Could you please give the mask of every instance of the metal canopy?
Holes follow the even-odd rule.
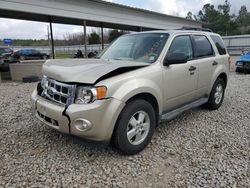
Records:
[[[142,30],[165,29],[173,29],[183,27],[183,26],[202,27],[202,23],[182,18],[158,13],[150,11],[117,4],[106,2],[99,0],[72,0],[68,1],[62,0],[25,0],[27,1],[19,0],[0,0],[0,17],[9,18],[20,19],[34,21],[49,22],[50,16],[53,23],[58,23],[76,25],[83,25],[83,20],[86,20],[86,25],[88,26],[110,28],[137,31],[142,27]]]
[[[33,21],[46,22],[50,23],[50,30],[53,58],[55,58],[52,23],[57,23],[75,25],[80,25],[84,27],[85,51],[85,57],[87,52],[86,35],[86,26],[101,27],[102,47],[104,47],[103,40],[103,28],[109,28],[133,31],[143,31],[161,29],[175,29],[185,27],[196,27],[201,28],[203,23],[175,16],[171,16],[151,11],[122,5],[99,0],[24,0],[0,0],[0,17]]]

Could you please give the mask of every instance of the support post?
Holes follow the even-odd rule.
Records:
[[[86,29],[87,25],[86,27],[86,20],[84,20],[84,54],[87,59],[87,34],[86,31],[87,33]]]
[[[52,24],[51,17],[49,17],[50,31],[51,42],[52,50],[52,56],[54,60],[55,58],[55,53],[54,44],[53,33]]]
[[[103,28],[103,24],[101,24],[101,39],[102,47],[102,51],[104,48],[104,35]]]

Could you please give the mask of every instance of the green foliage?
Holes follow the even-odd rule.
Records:
[[[112,30],[109,34],[109,42],[111,42],[120,36],[125,34],[128,32],[116,30]]]
[[[95,32],[93,32],[89,35],[88,40],[89,44],[100,44],[100,36]]]
[[[188,12],[186,19],[194,19],[203,23],[203,26],[212,29],[213,31],[222,35],[226,35],[245,34],[249,34],[250,24],[250,14],[247,10],[246,6],[243,5],[239,11],[239,15],[237,16],[233,14],[230,13],[230,10],[231,6],[228,0],[225,0],[224,4],[222,4],[218,5],[217,10],[213,4],[205,4],[202,9],[203,10],[200,10],[197,16],[192,14],[191,12]]]
[[[187,14],[186,19],[193,20],[193,16],[192,12],[189,11]]]

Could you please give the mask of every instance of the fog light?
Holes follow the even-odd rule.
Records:
[[[75,120],[74,124],[75,128],[79,131],[85,131],[91,128],[92,126],[91,122],[85,119],[79,119]]]

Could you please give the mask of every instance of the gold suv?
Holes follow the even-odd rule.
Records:
[[[186,110],[203,105],[210,109],[218,109],[222,103],[228,78],[228,62],[229,56],[220,36],[212,32],[188,30],[168,30],[166,31],[157,31],[136,33],[125,35],[119,38],[95,59],[49,60],[43,65],[43,78],[32,95],[33,102],[37,118],[49,126],[61,132],[78,136],[89,140],[110,142],[124,154],[134,154],[139,152],[147,146],[159,121],[164,120],[170,120]]]

